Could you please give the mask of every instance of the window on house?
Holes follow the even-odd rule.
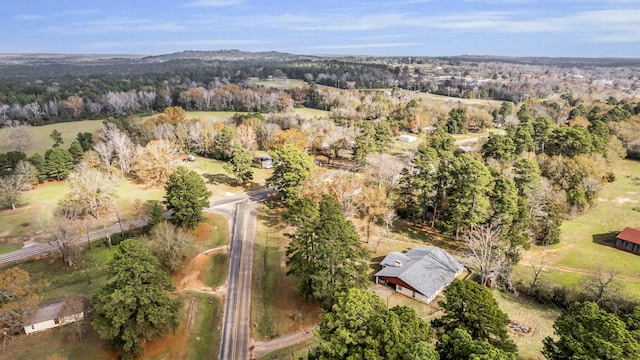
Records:
[[[31,325],[31,329],[34,330],[35,330],[35,326],[33,325]]]
[[[402,286],[398,285],[397,286],[397,290],[400,291],[403,289]]]
[[[59,324],[59,320],[57,317],[55,320],[54,318],[54,322],[57,326]]]

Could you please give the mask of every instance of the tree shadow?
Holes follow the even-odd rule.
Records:
[[[617,236],[619,232],[615,231],[613,232],[606,233],[600,234],[596,234],[592,235],[592,241],[597,244],[611,247],[615,247],[616,237]]]
[[[201,175],[204,177],[208,184],[216,185],[221,184],[227,185],[229,186],[233,186],[237,185],[236,179],[232,178],[225,174],[210,174],[206,173]]]

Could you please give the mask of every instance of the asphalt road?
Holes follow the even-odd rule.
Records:
[[[56,246],[50,243],[41,243],[0,255],[0,265],[33,257],[48,254],[57,250]],[[269,195],[275,193],[275,191],[267,188],[263,188],[242,194],[232,196],[222,199],[210,202],[210,207],[203,210],[206,211],[211,211],[217,208],[247,200],[258,202],[264,201]],[[116,223],[104,229],[95,230],[88,233],[88,240],[86,234],[76,237],[70,239],[71,243],[81,245],[88,242],[92,242],[106,238],[107,235],[112,235],[121,231],[120,225]],[[122,221],[122,228],[125,231],[145,226],[148,223],[146,219],[131,221]],[[171,214],[168,213],[164,215],[170,218]]]
[[[227,281],[227,295],[224,310],[219,359],[230,360],[246,360],[250,358],[249,352],[250,340],[250,315],[253,250],[257,218],[258,203],[248,199],[236,204],[232,236],[230,243],[231,251],[230,250],[229,271]]]

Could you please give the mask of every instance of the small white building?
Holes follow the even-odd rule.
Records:
[[[399,141],[404,142],[414,142],[418,139],[417,138],[416,136],[408,135],[404,134],[406,135],[400,135],[398,139]]]
[[[65,300],[39,308],[36,313],[31,319],[28,325],[24,326],[24,330],[27,335],[47,330],[53,328],[72,323],[84,318],[84,312],[81,312],[61,317],[60,313],[65,304]]]

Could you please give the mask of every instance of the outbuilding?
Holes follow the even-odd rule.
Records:
[[[635,228],[631,227],[626,227],[616,236],[616,240],[615,247],[619,249],[631,252],[636,254],[640,254],[640,229]]]
[[[417,139],[417,137],[412,135],[408,135],[404,134],[406,135],[400,135],[398,138],[399,141],[404,142],[415,142]]]

